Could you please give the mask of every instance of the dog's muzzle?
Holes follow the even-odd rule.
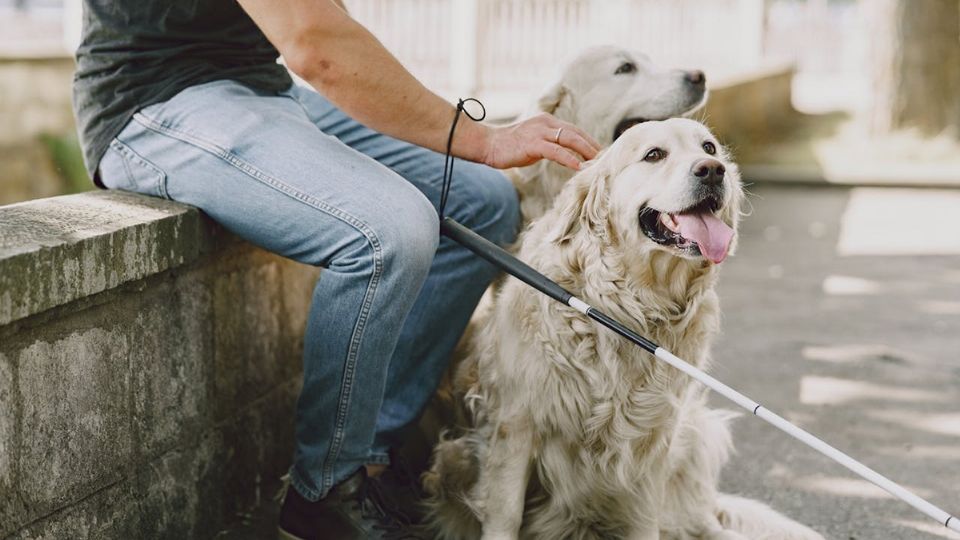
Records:
[[[726,258],[734,233],[733,229],[717,216],[722,206],[722,188],[710,187],[705,190],[701,187],[698,192],[705,193],[698,203],[678,212],[667,212],[648,207],[641,208],[638,215],[639,226],[644,235],[655,243],[673,248],[687,256],[703,256],[715,263],[721,262]]]

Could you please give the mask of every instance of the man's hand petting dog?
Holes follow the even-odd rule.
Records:
[[[602,148],[591,136],[572,124],[560,120],[549,114],[538,115],[506,126],[490,127],[484,146],[485,150],[481,162],[499,169],[530,165],[542,159],[551,160],[574,170],[580,170],[583,161],[593,159]]]

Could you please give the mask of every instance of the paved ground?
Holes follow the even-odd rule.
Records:
[[[720,283],[724,314],[723,336],[716,345],[714,375],[770,408],[950,512],[960,511],[960,256],[836,256],[836,250],[850,190],[768,186],[754,188],[754,213],[743,222],[741,251],[727,263]],[[735,424],[735,437],[738,454],[723,475],[723,489],[764,500],[835,540],[872,540],[960,538],[900,502],[892,500],[843,469],[756,418],[744,417]],[[917,243],[922,243],[933,215],[888,215],[901,225],[901,232],[915,230]]]
[[[743,222],[740,252],[725,264],[721,288],[724,311],[724,334],[715,347],[715,376],[949,511],[960,512],[960,253],[940,256],[899,255],[838,257],[837,253],[842,219],[852,192],[848,189],[762,185],[752,188],[753,214]],[[879,540],[960,538],[756,418],[746,416],[736,422],[734,430],[738,454],[724,473],[722,489],[763,500],[835,540]],[[918,245],[937,251],[928,241],[935,216],[905,212],[887,216],[897,224],[899,242],[915,236]],[[277,508],[268,506],[222,537],[236,540],[269,537]],[[874,225],[848,223],[844,243],[848,251],[856,251],[856,241]],[[918,251],[905,244],[887,246],[889,251]],[[728,407],[720,397],[715,404]]]

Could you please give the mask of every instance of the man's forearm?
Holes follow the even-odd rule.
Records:
[[[352,20],[334,35],[326,34],[317,38],[312,52],[301,67],[303,77],[334,104],[359,121],[378,131],[436,151],[444,151],[449,128],[454,115],[454,109],[449,103],[426,88],[399,63],[368,30]],[[484,157],[478,153],[482,149],[486,128],[471,121],[463,121],[459,124],[453,151],[455,155],[477,161]]]
[[[445,151],[446,140],[455,111],[452,105],[423,86],[382,45],[372,34],[333,3],[313,0],[313,6],[300,5],[299,17],[288,17],[268,0],[241,0],[242,4],[283,54],[290,69],[305,80],[346,113],[375,130],[436,151]],[[488,128],[473,121],[460,121],[452,150],[455,156],[482,162]]]
[[[388,52],[372,34],[348,15],[338,0],[286,0],[279,4],[272,0],[238,0],[242,6],[283,56],[291,70],[307,81],[347,114],[377,131],[443,153],[455,109],[450,104],[424,87]],[[574,169],[580,168],[581,158],[592,159],[599,149],[595,141],[577,127],[548,115],[541,115],[506,126],[491,127],[465,119],[459,123],[451,151],[455,156],[502,168],[528,165],[546,157]]]

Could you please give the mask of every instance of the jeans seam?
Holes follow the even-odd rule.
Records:
[[[360,231],[374,250],[374,270],[367,287],[356,324],[350,341],[342,385],[340,391],[334,437],[329,451],[322,466],[322,479],[321,492],[326,493],[333,485],[332,471],[341,451],[344,437],[346,417],[351,397],[359,344],[362,339],[373,298],[382,276],[383,264],[382,246],[376,233],[359,219],[314,197],[307,195],[259,169],[232,152],[216,144],[176,129],[140,113],[136,113],[133,119],[148,129],[194,146],[223,160],[247,175],[291,197],[345,222]]]

